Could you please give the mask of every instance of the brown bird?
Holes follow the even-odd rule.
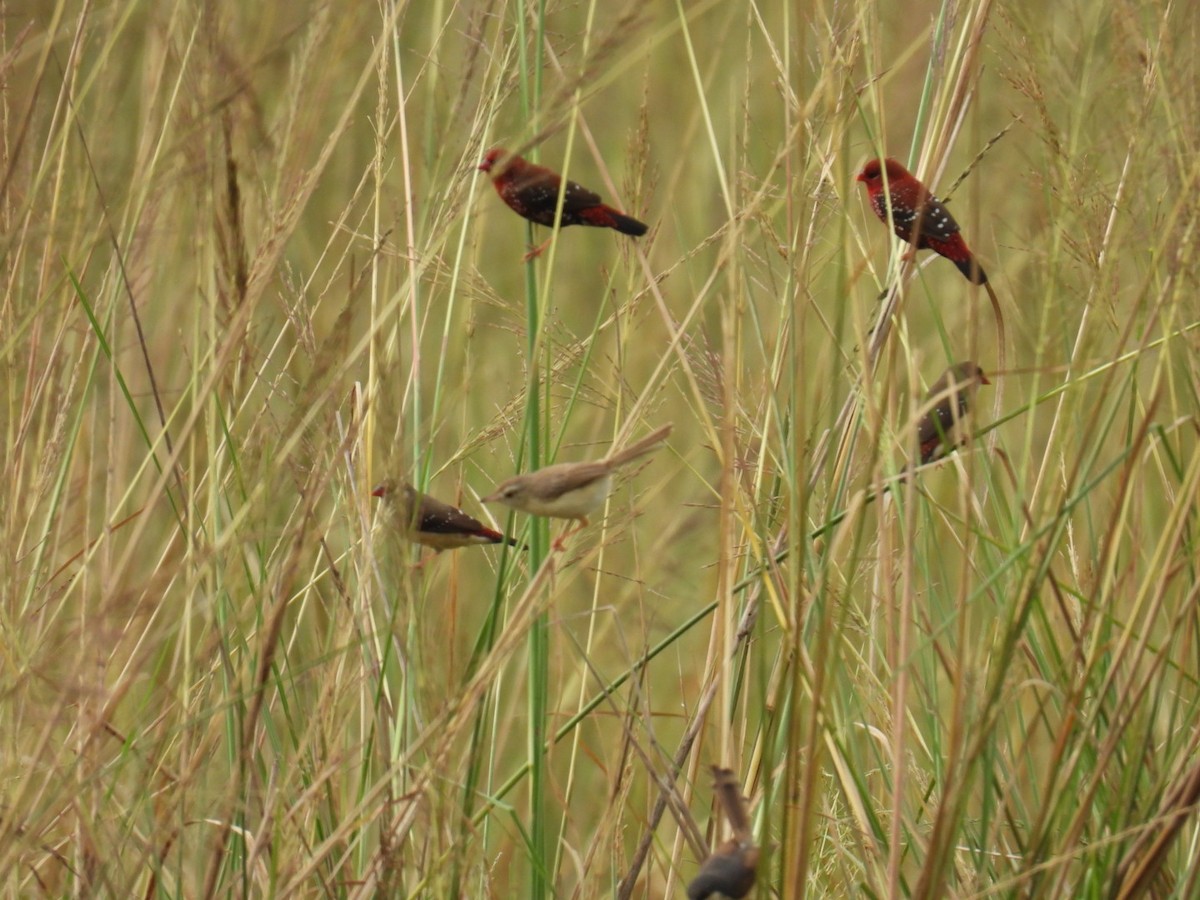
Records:
[[[490,149],[477,169],[489,173],[500,198],[519,215],[537,224],[553,227],[562,177],[548,168],[530,163],[520,156],[509,155],[501,148]],[[603,203],[600,196],[569,179],[565,186],[560,226],[579,225],[611,228],[628,235],[639,236],[647,233],[647,225]],[[538,256],[548,241],[527,255],[526,259]]]
[[[612,490],[612,474],[614,470],[655,449],[671,433],[672,425],[667,424],[624,450],[612,453],[600,461],[553,464],[533,472],[513,477],[499,485],[483,502],[497,502],[532,515],[578,520],[579,525],[560,536],[554,543],[554,548],[561,551],[565,538],[588,526],[588,515],[601,506]]]
[[[437,552],[474,545],[506,543],[515,546],[522,546],[518,541],[489,528],[457,508],[419,492],[410,483],[387,480],[372,491],[372,496],[390,499],[395,506],[396,520],[405,539],[433,548]]]
[[[855,178],[865,184],[873,211],[884,224],[888,223],[888,195],[891,203],[891,219],[895,234],[910,244],[914,243],[913,228],[918,227],[915,249],[931,249],[951,261],[975,285],[987,284],[987,276],[960,234],[959,225],[940,200],[936,197],[897,160],[870,160]]]
[[[917,427],[917,440],[921,464],[932,462],[945,456],[966,441],[967,435],[964,424],[979,387],[991,383],[981,369],[975,362],[967,361],[950,366],[934,384],[926,395]]]
[[[753,842],[749,817],[739,783],[732,770],[713,766],[714,788],[719,803],[724,810],[733,832],[733,837],[722,843],[704,863],[696,876],[687,887],[688,900],[703,900],[715,894],[739,900],[747,895],[755,883],[760,852]]]

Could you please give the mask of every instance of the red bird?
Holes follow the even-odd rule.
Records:
[[[885,180],[890,197],[892,218],[895,234],[907,243],[913,243],[913,224],[919,222],[919,231],[915,243],[916,249],[931,249],[952,262],[974,284],[982,285],[988,282],[986,274],[961,236],[959,226],[940,200],[931,194],[926,187],[896,160],[890,158],[883,160],[870,160],[855,178],[865,184],[872,208],[881,221],[888,223],[888,212],[884,186]]]
[[[966,435],[964,423],[979,386],[991,384],[977,363],[967,361],[950,366],[930,389],[925,398],[922,415],[917,424],[917,439],[921,464],[932,462],[945,456],[965,441]]]
[[[493,183],[501,199],[518,214],[534,223],[552,227],[562,178],[554,171],[528,162],[520,156],[508,155],[501,147],[489,150],[478,169],[491,175]],[[647,233],[647,225],[604,204],[599,195],[568,179],[565,188],[560,222],[562,226],[579,225],[611,228],[628,235],[639,236]],[[535,256],[541,251],[540,247],[528,256]]]

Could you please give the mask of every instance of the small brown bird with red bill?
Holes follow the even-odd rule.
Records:
[[[922,413],[918,421],[916,434],[920,464],[926,464],[942,458],[964,443],[968,437],[966,421],[979,387],[991,383],[980,367],[975,362],[967,361],[950,366],[930,388],[921,407]]]
[[[372,496],[389,500],[395,510],[395,521],[404,537],[408,540],[431,548],[437,552],[469,546],[505,543],[515,546],[521,546],[518,541],[488,527],[459,509],[420,492],[407,482],[399,482],[389,479],[372,490]]]

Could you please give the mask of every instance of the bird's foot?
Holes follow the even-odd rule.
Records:
[[[423,571],[426,565],[434,560],[439,555],[436,551],[430,554],[425,555],[416,562],[412,564],[411,569],[412,573],[418,573]]]
[[[569,529],[562,534],[553,542],[552,546],[555,551],[561,551],[565,550],[565,542],[567,538],[585,529],[589,525],[588,521],[585,517],[573,528]]]
[[[525,263],[540,256],[550,244],[551,238],[532,248],[522,257],[522,262]]]

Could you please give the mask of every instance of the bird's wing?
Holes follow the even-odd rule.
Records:
[[[923,237],[936,240],[945,240],[960,232],[959,225],[941,201],[931,195],[927,195],[920,223],[920,232]]]
[[[612,467],[602,462],[570,463],[555,464],[541,469],[538,473],[543,489],[542,493],[548,498],[556,498],[568,492],[588,485],[610,473]]]
[[[952,398],[944,395],[947,386],[942,385],[940,390],[931,391],[931,399],[937,397],[936,405],[925,413],[918,422],[917,437],[920,447],[951,437],[957,422],[966,417],[968,405],[965,390],[960,388]],[[957,405],[957,415],[953,410]]]
[[[523,202],[532,208],[554,209],[562,178],[556,173],[543,167],[531,165],[511,181],[511,190],[520,195]],[[601,198],[593,192],[572,181],[567,180],[564,199],[564,212],[573,212],[601,204]]]
[[[920,446],[924,447],[934,441],[940,440],[943,435],[947,434],[952,425],[950,413],[950,408],[948,404],[939,404],[922,416],[918,422],[917,433],[917,441]]]
[[[456,508],[426,495],[421,495],[418,515],[414,523],[420,531],[435,534],[456,534],[484,532],[491,531],[479,521]]]
[[[564,211],[572,212],[597,206],[602,204],[600,196],[575,182],[568,180],[566,186],[564,200]]]

